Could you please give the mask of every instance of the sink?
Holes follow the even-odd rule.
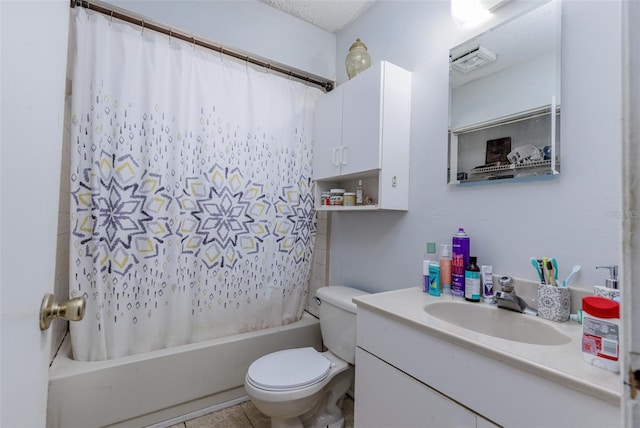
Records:
[[[438,301],[426,305],[425,310],[428,314],[441,320],[475,332],[507,340],[538,345],[562,345],[570,342],[571,338],[548,323],[531,316],[499,308],[485,304],[456,301]]]

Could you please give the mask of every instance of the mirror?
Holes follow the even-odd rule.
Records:
[[[451,49],[450,54],[449,154],[448,183],[457,184],[508,179],[529,179],[533,177],[552,177],[560,171],[560,9],[560,1],[551,1],[515,17]]]

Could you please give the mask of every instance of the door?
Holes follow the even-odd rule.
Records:
[[[403,372],[399,370],[360,348],[356,348],[356,395],[354,421],[356,426],[369,428],[382,427],[404,428],[425,427],[476,427],[477,421],[477,416],[469,410]],[[483,427],[496,427],[488,421],[481,418]]]
[[[342,174],[348,174],[377,169],[381,168],[382,102],[382,86],[384,82],[383,70],[384,62],[378,62],[369,69],[354,78],[344,85],[343,120],[342,142],[343,146],[343,159]]]
[[[38,316],[43,294],[53,292],[58,222],[58,202],[60,190],[60,165],[62,148],[65,78],[67,59],[69,4],[67,0],[43,1],[14,1],[4,0],[0,2],[1,54],[1,89],[0,222],[1,249],[0,260],[1,322],[1,412],[0,427],[35,428],[46,426],[47,376],[51,337],[49,331],[40,332]]]
[[[622,305],[623,313],[623,339],[622,348],[624,352],[621,370],[624,379],[623,394],[623,426],[634,427],[640,426],[640,387],[633,388],[640,374],[640,304],[640,266],[638,262],[640,255],[640,203],[637,184],[640,179],[640,28],[636,25],[640,17],[640,1],[622,2],[623,74],[623,93],[625,97],[623,104],[623,181],[623,249]]]
[[[314,121],[314,140],[313,163],[313,179],[315,180],[338,176],[340,175],[341,171],[340,155],[342,135],[342,120],[343,86],[338,86],[330,92],[319,97],[316,102]]]

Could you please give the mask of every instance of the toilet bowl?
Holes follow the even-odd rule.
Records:
[[[271,418],[272,428],[296,427],[315,428],[327,427],[340,428],[344,427],[344,419],[340,407],[342,400],[352,384],[354,376],[355,350],[355,305],[351,301],[352,297],[368,293],[353,288],[338,286],[320,288],[316,294],[320,302],[320,323],[323,340],[328,350],[322,353],[312,348],[297,348],[280,351],[265,355],[252,363],[245,377],[245,390],[257,409]]]

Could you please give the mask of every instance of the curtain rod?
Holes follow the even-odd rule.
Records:
[[[110,16],[141,27],[144,29],[149,29],[193,44],[204,48],[209,49],[234,58],[281,74],[311,84],[322,87],[327,93],[334,88],[333,82],[302,72],[295,71],[284,67],[266,62],[210,42],[205,40],[158,23],[146,20],[141,17],[129,12],[122,10],[118,10],[111,6],[98,1],[80,0],[70,0],[71,8],[81,7]]]

